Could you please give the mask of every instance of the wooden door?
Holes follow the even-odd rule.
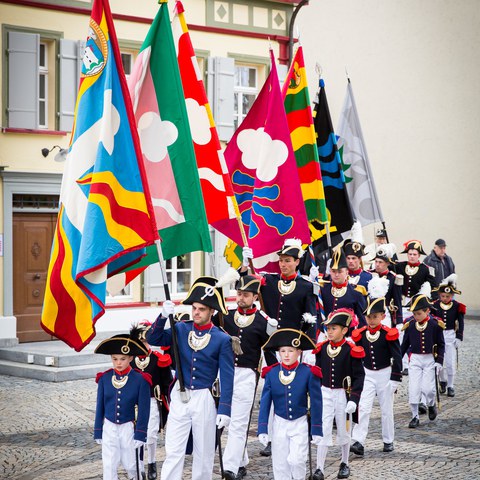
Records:
[[[20,342],[29,342],[50,340],[54,338],[47,334],[41,327],[40,322],[52,242],[56,224],[57,214],[43,213],[14,213],[13,219],[13,313],[17,320],[17,336]]]

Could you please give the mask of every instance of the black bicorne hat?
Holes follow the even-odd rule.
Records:
[[[296,259],[300,259],[305,253],[302,247],[301,239],[291,238],[293,239],[286,239],[283,246],[282,246],[281,250],[277,251],[277,255],[286,255],[291,256]]]
[[[247,292],[251,292],[258,295],[260,288],[261,284],[261,280],[257,277],[252,275],[246,275],[244,276],[240,276],[239,280],[235,283],[235,289]]]
[[[396,247],[393,243],[389,243],[387,244],[383,244],[378,246],[376,249],[375,259],[379,259],[389,263],[395,264],[395,260],[394,262],[393,257],[395,255],[396,251]]]
[[[335,269],[348,268],[348,264],[347,263],[345,254],[342,248],[337,247],[334,251],[332,257],[332,259],[330,265],[330,269]]]
[[[343,245],[343,250],[346,256],[353,255],[359,257],[359,258],[365,255],[364,249],[365,247],[362,243],[354,241],[348,240],[346,240]]]
[[[400,253],[408,253],[409,250],[414,249],[418,251],[420,255],[426,255],[425,251],[423,249],[422,243],[418,240],[409,240],[403,244],[404,250]]]
[[[375,298],[367,297],[367,307],[363,313],[366,315],[370,315],[376,313],[385,313],[386,309],[386,301],[385,297]]]
[[[207,276],[203,276],[196,279],[182,303],[187,305],[191,305],[196,302],[205,305],[226,315],[228,312],[223,295],[223,291],[221,287],[216,287],[217,282],[218,282],[216,278]]]
[[[110,355],[126,355],[131,356],[148,355],[148,348],[144,345],[140,339],[144,330],[143,328],[133,327],[130,332],[130,334],[118,334],[102,341],[96,348],[94,352],[95,353]]]
[[[413,312],[416,311],[423,309],[431,308],[432,304],[431,300],[424,294],[415,294],[411,299],[409,306],[409,311]]]
[[[451,275],[441,281],[438,287],[432,289],[432,292],[445,293],[460,295],[461,291],[457,290],[456,285],[457,279],[457,275],[455,274],[451,274]]]
[[[349,327],[353,319],[354,312],[350,309],[345,308],[341,308],[331,312],[323,323],[325,326],[330,325],[339,325],[342,327]]]
[[[315,348],[314,342],[306,335],[302,332],[296,329],[284,328],[275,331],[269,338],[262,348],[267,351],[278,350],[282,347],[289,346],[302,350],[310,350]]]

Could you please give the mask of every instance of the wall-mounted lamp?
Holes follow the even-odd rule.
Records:
[[[50,152],[56,148],[58,148],[59,152],[55,155],[54,160],[54,161],[58,162],[62,162],[66,160],[67,152],[68,154],[68,149],[65,149],[57,145],[55,145],[50,149],[46,148],[42,148],[41,152],[44,157],[46,158],[49,154]]]

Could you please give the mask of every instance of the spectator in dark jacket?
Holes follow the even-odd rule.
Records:
[[[437,239],[433,249],[429,255],[425,257],[424,262],[426,265],[433,268],[435,272],[435,276],[436,284],[438,285],[445,279],[455,272],[455,266],[451,257],[446,254],[446,242],[442,239]],[[439,294],[435,291],[431,293],[433,299],[437,299]]]

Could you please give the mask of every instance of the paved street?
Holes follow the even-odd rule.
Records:
[[[95,379],[56,383],[50,383],[0,375],[0,479],[31,480],[82,480],[102,478],[101,447],[95,444],[92,436],[96,391]],[[436,421],[430,422],[422,415],[420,428],[414,430],[406,428],[411,417],[407,401],[407,380],[396,395],[396,429],[395,452],[388,454],[381,451],[383,445],[380,437],[378,405],[374,411],[364,459],[351,457],[351,478],[367,480],[372,479],[480,479],[480,394],[479,385],[480,359],[478,342],[480,322],[469,319],[466,323],[465,340],[460,351],[460,371],[457,378],[455,399],[442,396],[441,411]],[[246,479],[272,479],[271,460],[258,454],[261,447],[255,437],[256,420],[255,416],[249,442],[250,463]],[[336,478],[340,457],[339,448],[332,447],[327,458],[326,479]],[[164,453],[162,438],[159,442],[158,461],[162,461]],[[216,462],[213,479],[220,478]],[[119,479],[128,478],[122,470]],[[190,478],[189,471],[184,478]]]

